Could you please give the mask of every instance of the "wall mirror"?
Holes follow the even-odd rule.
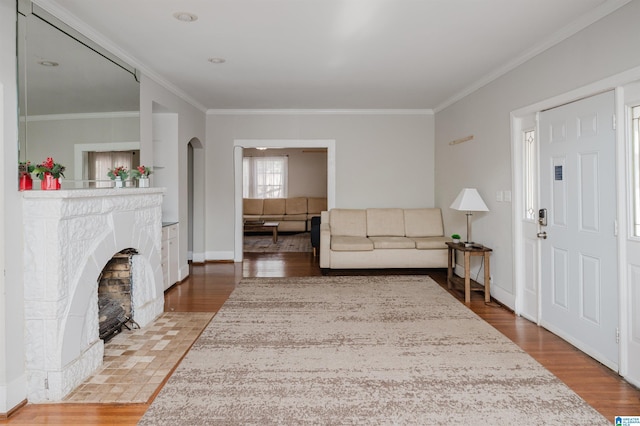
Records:
[[[95,180],[108,180],[108,176],[93,176],[89,162],[93,152],[130,152],[133,157],[139,156],[140,139],[139,110],[139,84],[135,69],[66,25],[30,1],[19,1],[17,46],[18,56],[19,130],[19,161],[37,164],[50,157],[66,167],[63,188],[96,186],[88,182]]]

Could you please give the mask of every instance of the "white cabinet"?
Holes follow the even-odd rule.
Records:
[[[166,224],[163,224],[162,233],[162,245],[161,260],[164,284],[164,290],[166,290],[178,281],[178,223],[170,223]]]

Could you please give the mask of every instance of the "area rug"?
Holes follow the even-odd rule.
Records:
[[[304,233],[286,234],[278,234],[278,241],[274,244],[271,232],[267,235],[257,234],[250,234],[244,235],[243,251],[250,253],[294,252],[312,252],[311,240],[309,231]]]
[[[119,404],[148,402],[201,333],[213,316],[212,312],[199,313],[183,312],[165,312],[150,324],[140,329],[124,330],[105,344],[103,365],[64,399],[64,403],[106,403]]]
[[[139,425],[377,424],[428,425],[461,424],[486,425],[602,425],[610,423],[563,383],[507,338],[481,319],[426,276],[343,277],[331,277],[243,279],[226,303],[203,332],[140,421]]]

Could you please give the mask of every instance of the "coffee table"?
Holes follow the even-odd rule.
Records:
[[[244,232],[266,232],[271,231],[273,236],[273,242],[276,243],[278,239],[278,230],[279,222],[253,222],[245,221],[244,224]]]

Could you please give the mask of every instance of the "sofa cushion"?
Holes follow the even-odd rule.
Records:
[[[362,209],[332,209],[329,214],[329,221],[331,228],[331,236],[346,236],[367,237],[367,224],[366,211]]]
[[[404,209],[404,217],[405,235],[408,237],[424,237],[443,236],[444,232],[441,211],[439,208],[423,208],[419,209]]]
[[[442,236],[439,237],[415,237],[411,238],[415,243],[415,247],[420,250],[439,249],[447,249],[445,242],[452,240],[450,238]]]
[[[261,215],[263,212],[263,199],[243,198],[243,215]]]
[[[260,218],[261,221],[281,221],[283,220],[285,216],[283,215],[279,215],[275,214],[273,215],[261,215]]]
[[[332,236],[331,241],[331,250],[336,251],[371,251],[374,249],[374,245],[372,241],[366,237],[352,236]]]
[[[405,236],[405,229],[403,209],[397,208],[374,208],[366,210],[367,220],[367,236]]]
[[[307,210],[310,215],[318,216],[321,212],[327,210],[327,198],[323,197],[309,197],[307,200]]]
[[[405,237],[389,236],[382,237],[378,236],[372,236],[368,238],[373,241],[374,249],[416,249],[416,243],[411,239]]]
[[[288,215],[305,214],[305,218],[301,220],[306,220],[307,206],[307,197],[294,197],[292,198],[287,198],[286,200],[285,213]]]
[[[264,199],[263,212],[264,215],[285,215],[285,207],[286,203],[284,198],[276,198],[270,199],[266,198],[268,199]]]

